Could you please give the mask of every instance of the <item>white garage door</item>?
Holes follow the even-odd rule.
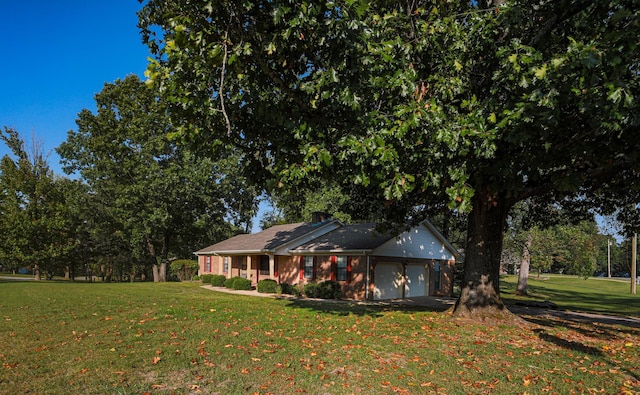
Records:
[[[428,272],[423,265],[408,265],[406,268],[405,297],[409,297],[428,296]]]
[[[397,263],[380,263],[375,266],[374,281],[374,293],[373,295],[375,300],[392,299],[397,299],[402,297],[402,265]]]

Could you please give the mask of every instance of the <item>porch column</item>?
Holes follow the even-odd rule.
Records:
[[[251,282],[251,271],[252,257],[253,256],[249,255],[247,257],[247,280],[248,278]]]
[[[277,279],[275,279],[275,259],[274,254],[270,254],[268,255],[269,259],[269,278],[277,281]]]

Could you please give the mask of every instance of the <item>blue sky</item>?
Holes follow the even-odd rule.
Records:
[[[51,167],[57,174],[61,174],[59,158],[52,150],[67,138],[67,130],[76,129],[75,121],[78,113],[83,109],[95,110],[94,95],[102,90],[105,83],[134,74],[142,77],[147,64],[148,50],[142,43],[137,24],[137,12],[141,7],[137,0],[110,0],[106,1],[84,0],[0,0],[0,128],[14,127],[28,143],[33,135],[43,142],[47,153],[52,152],[49,160]],[[0,157],[9,152],[0,142]]]
[[[142,7],[136,0],[0,0],[0,128],[9,127],[16,129],[29,144],[32,135],[44,144],[45,152],[50,154],[49,163],[56,174],[63,175],[55,148],[65,141],[69,130],[77,130],[75,122],[78,113],[84,108],[95,111],[94,95],[102,90],[104,84],[134,73],[143,78],[149,55],[147,47],[143,45],[137,25],[138,21],[136,13]],[[0,141],[0,157],[10,153]],[[257,230],[259,216],[254,220],[254,230]]]

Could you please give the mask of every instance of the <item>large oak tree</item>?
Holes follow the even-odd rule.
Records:
[[[176,135],[198,145],[224,141],[246,150],[245,166],[254,170],[257,182],[270,179],[276,187],[305,187],[305,181],[320,176],[360,184],[376,192],[371,195],[385,204],[390,219],[417,218],[420,208],[446,204],[452,209],[469,212],[466,255],[461,295],[455,310],[455,316],[482,318],[509,316],[499,296],[499,266],[507,214],[514,203],[533,196],[549,202],[572,201],[607,212],[638,202],[639,145],[638,126],[640,2],[632,0],[488,1],[474,2],[412,1],[206,1],[148,0],[139,15],[144,39],[157,58],[149,65],[148,76],[173,102],[172,116],[189,126]]]
[[[237,176],[235,153],[231,150],[218,150],[214,159],[177,145],[168,135],[176,129],[168,119],[165,102],[159,98],[154,90],[132,74],[122,80],[106,84],[101,92],[96,95],[97,113],[85,109],[77,116],[78,131],[69,131],[67,140],[57,148],[66,172],[79,174],[89,187],[91,199],[93,234],[95,238],[105,231],[123,235],[130,243],[132,251],[139,259],[143,259],[152,270],[154,281],[165,281],[167,270],[169,258],[186,258],[203,245],[228,237],[234,233],[234,226],[244,229],[257,208],[256,195],[252,186],[246,187],[242,177]],[[95,246],[94,254],[104,255],[110,263],[116,257],[110,256],[110,245]],[[215,151],[209,146],[205,151],[211,154]]]

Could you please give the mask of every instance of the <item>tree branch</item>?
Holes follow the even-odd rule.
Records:
[[[230,137],[232,132],[230,120],[228,115],[226,111],[224,100],[224,81],[226,70],[226,66],[228,55],[228,25],[225,34],[223,44],[224,53],[221,71],[220,81],[218,93],[220,98],[221,110],[225,119],[226,126],[227,130],[227,136]]]

